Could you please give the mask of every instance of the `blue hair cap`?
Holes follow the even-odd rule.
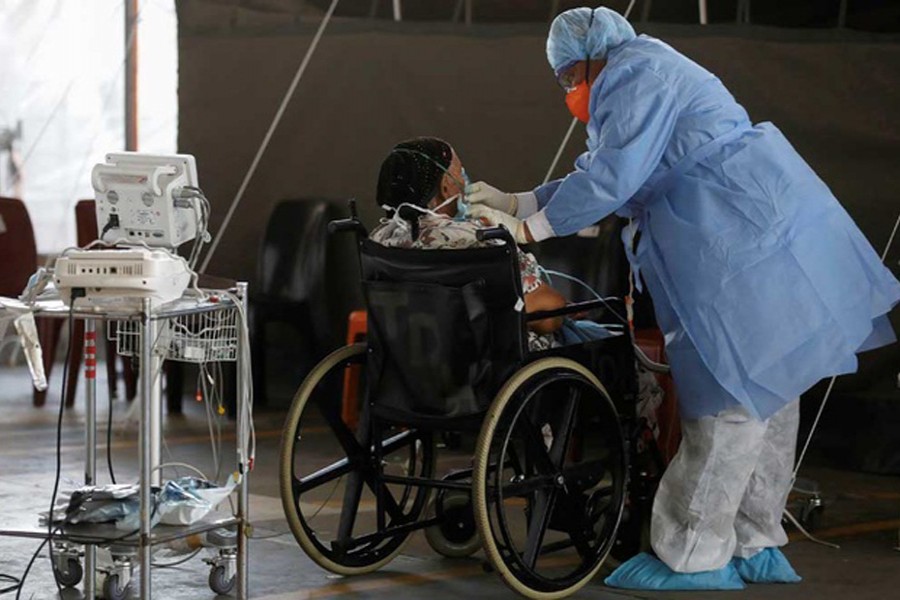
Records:
[[[558,15],[551,25],[546,47],[547,57],[552,69],[558,74],[561,69],[576,61],[599,58],[605,59],[609,51],[635,38],[636,34],[629,22],[617,12],[603,7],[594,9],[584,7],[567,10]]]

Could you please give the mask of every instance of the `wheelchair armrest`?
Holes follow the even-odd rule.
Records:
[[[538,311],[526,314],[526,321],[536,321],[556,317],[569,315],[599,309],[609,309],[615,316],[620,317],[620,315],[611,309],[608,300],[591,300],[588,301],[572,303],[558,309],[543,311]]]
[[[516,245],[515,240],[510,232],[504,226],[491,227],[493,228],[480,229],[476,231],[476,239],[481,242],[494,239],[499,239],[503,240],[508,244],[512,246]]]

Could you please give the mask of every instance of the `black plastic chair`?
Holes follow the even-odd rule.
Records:
[[[327,236],[327,222],[340,218],[346,211],[346,202],[317,199],[299,199],[280,202],[270,216],[259,253],[256,281],[250,292],[251,344],[253,356],[255,395],[260,405],[266,402],[267,328],[269,324],[278,323],[289,325],[295,330],[306,360],[298,367],[297,380],[324,355],[343,344],[346,333],[346,319],[350,311],[363,305],[358,286],[359,277],[358,264],[353,241],[339,236]]]

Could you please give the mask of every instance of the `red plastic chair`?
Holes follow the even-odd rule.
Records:
[[[347,369],[344,376],[344,385],[342,397],[342,419],[351,430],[355,430],[358,422],[360,401],[358,387],[358,383],[361,372],[361,367],[357,365]],[[365,340],[367,333],[367,313],[364,309],[350,312],[348,319],[348,332],[346,341],[348,345]]]
[[[33,226],[26,207],[21,200],[14,198],[0,197],[0,258],[0,296],[16,297],[23,291],[31,275],[37,270],[38,262]],[[48,380],[52,367],[54,350],[58,342],[62,320],[37,317],[36,322],[39,338],[43,351],[43,364]],[[33,399],[34,406],[42,406],[46,399],[46,391],[34,390]],[[70,406],[73,398],[69,396]]]

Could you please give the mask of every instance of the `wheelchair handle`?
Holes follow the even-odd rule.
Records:
[[[367,231],[361,222],[354,217],[353,218],[349,218],[330,221],[327,228],[329,234],[348,232],[354,232],[363,237],[367,237]]]
[[[503,240],[514,247],[516,243],[510,232],[505,227],[499,226],[489,228],[476,230],[476,239],[481,242],[488,240],[497,239]]]

